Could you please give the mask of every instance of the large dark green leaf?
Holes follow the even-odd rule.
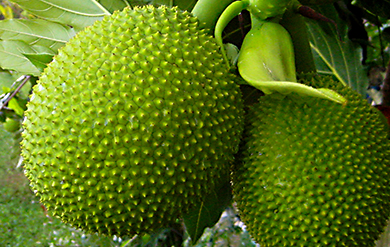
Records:
[[[331,23],[307,20],[307,24],[310,37],[310,44],[312,48],[318,72],[322,74],[332,75],[334,76],[343,83],[350,86],[362,95],[366,95],[367,81],[365,72],[361,62],[361,49],[359,45],[349,40],[346,36],[346,26],[341,22],[337,23],[338,29]],[[339,20],[336,11],[332,6],[326,5],[318,8],[318,11],[335,20]]]
[[[197,1],[198,0],[156,0],[154,1],[166,2],[166,4],[164,5],[171,6],[177,6],[181,9],[184,10],[191,11],[195,5]]]
[[[191,11],[195,5],[197,1],[198,0],[175,0],[174,3],[174,5],[179,7],[180,9],[184,10]]]
[[[205,228],[214,226],[218,221],[222,213],[230,203],[232,198],[230,182],[226,181],[221,183],[219,188],[202,198],[202,202],[197,205],[197,207],[194,207],[191,212],[184,216],[184,221],[189,235],[194,243],[199,239],[204,232]]]
[[[65,44],[68,40],[76,34],[74,30],[68,26],[63,25],[41,19],[13,19],[7,20],[0,21],[0,40],[16,40],[23,41],[30,45],[37,45],[46,47],[51,49],[55,51]]]
[[[390,0],[357,0],[356,3],[356,4],[361,6],[365,8],[369,11],[375,15],[377,15],[386,19],[390,19]]]

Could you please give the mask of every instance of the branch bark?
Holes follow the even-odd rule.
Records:
[[[386,71],[386,72],[384,80],[384,84],[382,90],[383,94],[383,98],[382,105],[385,106],[390,106],[390,60],[387,66]]]

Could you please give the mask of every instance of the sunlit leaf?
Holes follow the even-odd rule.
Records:
[[[129,6],[130,8],[130,1],[124,0],[100,0],[96,1],[98,2],[103,6],[111,13],[112,13],[117,10],[121,10],[126,7]]]
[[[110,15],[110,12],[103,6],[95,0],[65,0],[10,0],[18,5],[22,8],[32,14],[50,21],[56,22],[73,27],[77,31],[83,29],[83,28],[92,24],[97,20],[101,19],[106,15]]]
[[[41,72],[43,72],[44,68],[46,68],[48,63],[49,63],[52,61],[54,54],[45,53],[42,53],[38,54],[24,54],[37,69]]]
[[[11,7],[10,6],[6,6],[0,5],[0,12],[4,17],[5,19],[9,19],[13,18],[13,11]]]
[[[310,37],[310,44],[312,48],[318,72],[322,74],[333,75],[344,84],[350,86],[362,95],[366,95],[367,82],[365,73],[361,61],[361,49],[359,45],[350,41],[345,34],[345,27],[341,25],[338,25],[338,31],[333,24],[311,20],[307,20],[307,24]],[[332,15],[331,11],[335,9],[331,6],[320,6],[319,11],[326,9],[327,16]]]
[[[35,45],[44,46],[56,51],[68,41],[72,37],[77,33],[74,30],[68,26],[66,26],[56,23],[40,19],[13,19],[9,20],[0,21],[0,40],[16,40],[23,41],[30,45]]]
[[[24,42],[22,41],[0,41],[0,66],[4,69],[13,70],[25,74],[39,76],[40,72],[23,54],[33,54],[38,52],[36,50]]]
[[[12,85],[15,80],[14,76],[8,72],[0,72],[0,95],[4,93],[8,92]],[[9,89],[7,91],[3,90],[5,89]]]
[[[20,116],[23,116],[24,112],[24,109],[23,109],[15,98],[12,98],[8,103],[8,108],[9,108],[15,111],[16,114]]]

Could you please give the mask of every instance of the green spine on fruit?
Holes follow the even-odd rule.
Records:
[[[189,13],[174,8],[146,6],[116,12],[82,31],[65,45],[43,73],[34,89],[26,113],[22,145],[25,171],[33,189],[50,212],[74,226],[90,232],[121,236],[155,231],[173,223],[205,194],[213,190],[218,180],[228,169],[237,151],[243,125],[241,94],[233,76],[227,70],[215,39],[199,28],[199,21]]]
[[[386,226],[390,215],[390,189],[389,178],[390,172],[388,127],[380,113],[350,88],[340,85],[328,77],[309,77],[301,82],[314,87],[331,88],[348,99],[345,105],[339,104],[323,99],[293,96],[269,95],[260,98],[260,102],[250,109],[247,117],[248,123],[244,134],[245,138],[239,157],[240,161],[233,167],[233,187],[234,197],[242,219],[253,238],[262,246],[360,246],[374,246],[375,241]]]

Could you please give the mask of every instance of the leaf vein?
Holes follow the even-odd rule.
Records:
[[[101,13],[94,14],[90,14],[81,12],[71,9],[63,7],[64,6],[57,5],[45,0],[40,0],[41,2],[46,4],[52,7],[56,8],[65,12],[68,12],[74,14],[83,16],[96,17],[100,17],[106,15]]]

